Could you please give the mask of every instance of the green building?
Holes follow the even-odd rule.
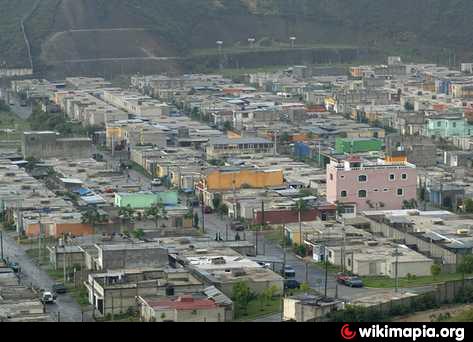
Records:
[[[336,152],[341,154],[346,153],[361,153],[373,151],[382,151],[382,141],[378,139],[372,138],[336,138]]]
[[[473,126],[469,124],[462,114],[447,114],[443,115],[435,116],[427,118],[426,128],[425,135],[431,137],[440,137],[444,138],[459,137],[467,137],[473,135]]]
[[[151,207],[157,203],[161,202],[166,206],[176,206],[178,203],[178,193],[173,191],[166,192],[160,192],[156,193],[150,192],[124,193],[115,193],[115,207],[125,207],[130,206],[134,209],[146,209]]]

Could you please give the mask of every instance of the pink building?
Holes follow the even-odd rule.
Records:
[[[330,202],[337,202],[343,205],[345,214],[349,214],[354,213],[359,210],[378,210],[382,208],[388,210],[403,209],[403,201],[408,201],[416,198],[417,173],[415,165],[402,161],[387,162],[383,160],[373,162],[352,156],[340,162],[332,161],[327,167],[327,200]]]

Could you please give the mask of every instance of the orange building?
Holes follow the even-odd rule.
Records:
[[[95,232],[93,228],[90,224],[76,223],[62,223],[46,222],[42,223],[43,227],[43,234],[47,237],[54,237],[56,238],[61,236],[64,234],[70,234],[76,236],[80,236],[91,235]],[[26,224],[25,232],[26,236],[31,237],[35,237],[39,236],[40,228],[39,223]]]
[[[223,168],[221,169],[211,170],[207,175],[204,181],[204,188],[208,190],[213,191],[240,189],[244,187],[255,188],[263,188],[283,185],[284,179],[282,170],[255,169],[249,168],[240,169],[236,168]]]

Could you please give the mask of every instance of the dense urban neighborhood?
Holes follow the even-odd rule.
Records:
[[[452,66],[405,62],[401,57],[390,56],[382,64],[331,66],[301,65],[228,75],[223,72],[186,74],[176,73],[136,74],[119,83],[104,77],[73,76],[58,80],[22,74],[7,75],[0,89],[0,322],[282,322],[337,322],[408,321],[423,314],[427,322],[473,320],[473,62]]]

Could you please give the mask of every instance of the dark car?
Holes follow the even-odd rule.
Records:
[[[345,282],[345,284],[346,286],[359,288],[363,287],[363,281],[358,277],[349,277]]]
[[[295,278],[296,274],[296,273],[293,267],[291,266],[285,266],[283,271],[285,279],[286,278]]]
[[[294,279],[289,279],[285,280],[285,288],[288,289],[299,289],[301,285],[300,282]]]
[[[230,226],[231,229],[237,231],[243,231],[245,230],[245,226],[240,222],[236,221],[237,222],[232,222]]]
[[[9,262],[9,266],[13,271],[15,273],[19,273],[21,270],[21,268],[19,264],[15,262],[11,262],[10,264]]]
[[[52,287],[52,291],[57,294],[63,294],[67,293],[67,288],[63,285],[65,284],[57,283],[59,284],[54,284]]]

